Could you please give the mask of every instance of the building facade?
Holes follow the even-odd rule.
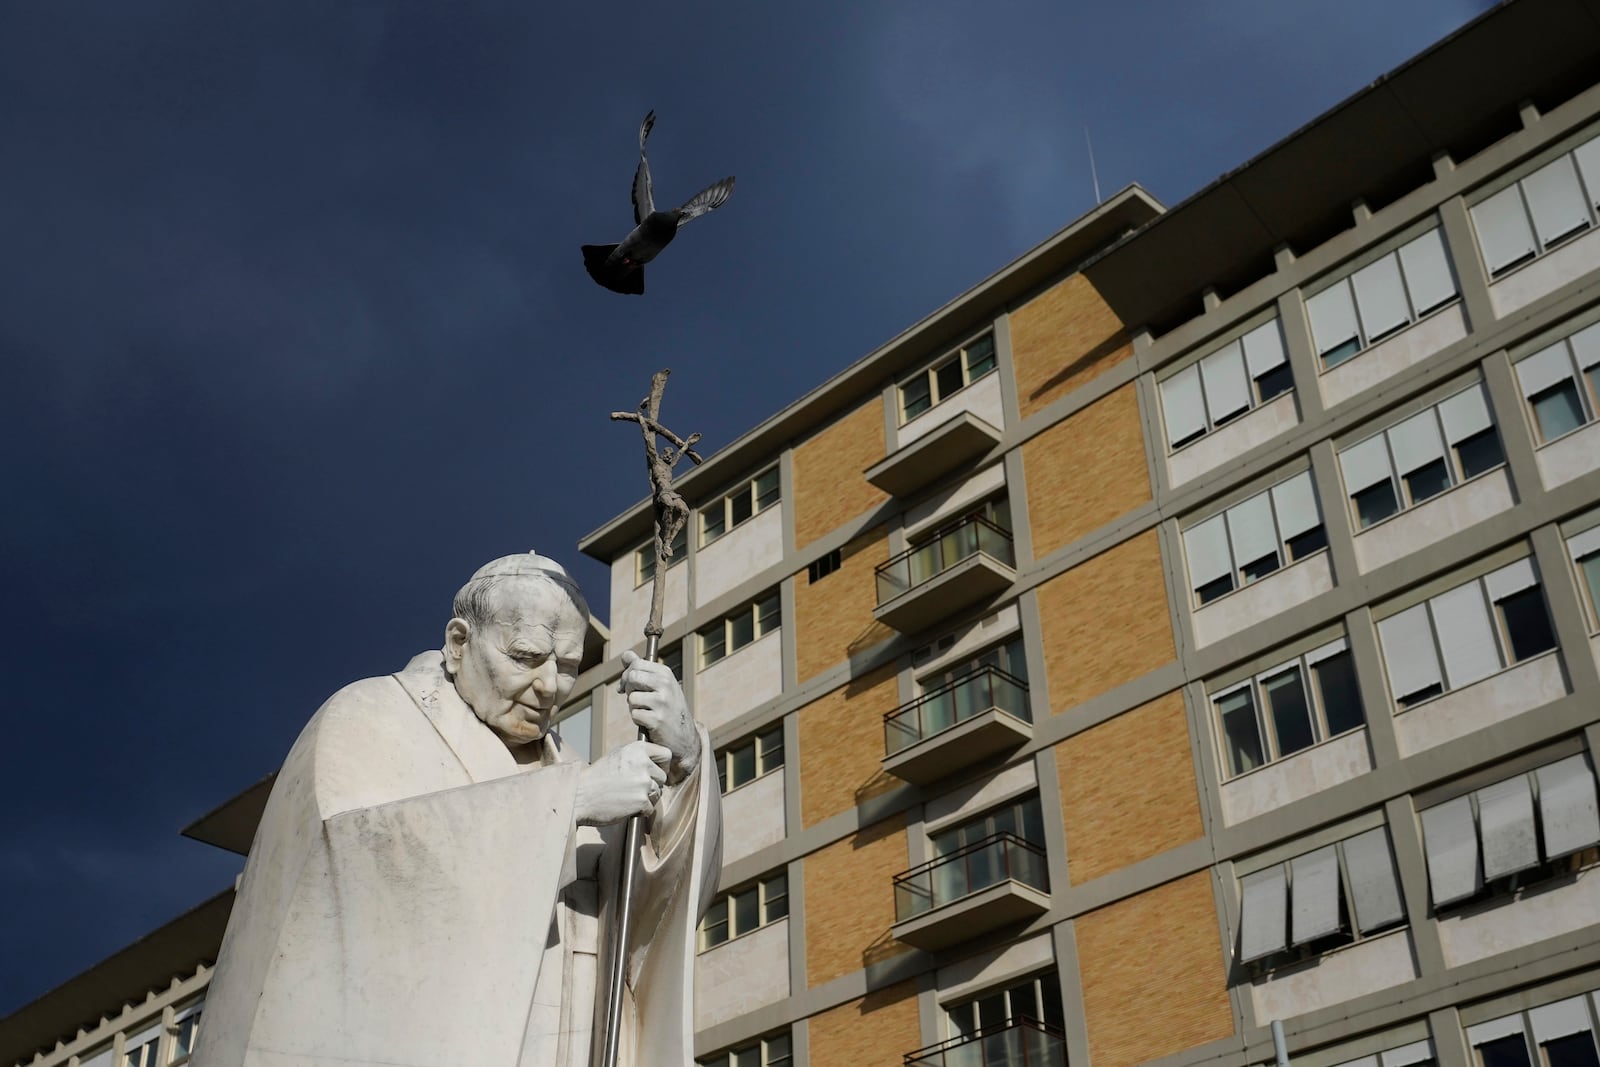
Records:
[[[695,512],[668,574],[664,645],[717,749],[726,827],[721,895],[701,929],[696,1057],[719,1067],[876,1064],[1245,1067],[1273,1059],[1272,1022],[1304,1067],[1595,1067],[1600,1008],[1600,252],[1600,3],[1517,0],[1490,13],[1169,212],[1131,187],[721,451],[678,483]],[[0,1024],[0,1057],[43,1067],[182,1063],[229,898],[225,894]],[[649,510],[643,503],[592,533],[580,547],[610,566],[609,634],[565,713],[568,736],[599,751],[633,736],[613,684],[649,608]],[[249,842],[265,784],[199,823],[193,835],[240,850]]]

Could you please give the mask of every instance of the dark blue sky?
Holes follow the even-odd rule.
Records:
[[[176,835],[182,826],[276,767],[305,720],[342,683],[393,670],[439,639],[453,590],[483,560],[533,546],[570,560],[598,606],[607,601],[601,567],[576,560],[575,540],[645,493],[637,436],[604,416],[638,401],[654,368],[673,367],[667,420],[719,447],[1094,205],[1082,127],[1091,126],[1103,191],[1137,181],[1171,206],[1490,6],[1482,0],[1171,0],[656,4],[15,1],[0,6],[0,437],[9,518],[0,525],[6,729],[0,784],[0,1008],[3,1015],[228,884],[238,861]],[[658,200],[676,203],[727,172],[739,179],[729,205],[688,229],[649,272],[645,298],[608,294],[585,277],[577,246],[618,241],[628,228],[637,123],[649,107],[659,114],[650,149]]]

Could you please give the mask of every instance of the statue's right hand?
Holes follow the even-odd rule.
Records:
[[[580,776],[575,802],[576,821],[582,825],[601,825],[613,823],[635,815],[650,814],[665,787],[668,766],[672,758],[671,750],[664,746],[641,740],[620,746],[583,770]]]

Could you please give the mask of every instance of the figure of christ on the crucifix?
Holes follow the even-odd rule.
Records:
[[[589,1067],[598,1053],[605,1022],[608,941],[622,933],[626,950],[617,1063],[629,1066],[689,1064],[692,1060],[695,930],[716,888],[721,846],[720,802],[707,734],[695,724],[670,669],[626,653],[622,685],[633,720],[646,734],[589,764],[570,751],[550,725],[578,670],[589,612],[575,583],[556,562],[530,553],[496,560],[479,570],[457,594],[441,650],[418,655],[398,674],[353,683],[334,695],[306,726],[277,779],[247,863],[210,992],[196,1063],[205,1067],[347,1067],[370,1065],[509,1067]],[[621,909],[618,890],[626,820],[644,816],[630,908]],[[629,929],[618,931],[618,911],[630,911]]]

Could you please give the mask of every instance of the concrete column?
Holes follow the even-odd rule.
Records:
[[[1303,422],[1310,422],[1320,418],[1324,410],[1319,384],[1320,362],[1316,354],[1308,317],[1300,289],[1287,290],[1276,302],[1287,357],[1294,379],[1300,413]]]
[[[1313,480],[1332,559],[1336,584],[1346,584],[1360,576],[1353,541],[1354,533],[1353,521],[1344,491],[1336,453],[1331,440],[1323,440],[1311,447],[1310,456]]]
[[[1074,924],[1069,919],[1052,927],[1052,940],[1063,1004],[1063,1017],[1065,1021],[1067,1062],[1075,1067],[1091,1067],[1086,1028],[1082,978],[1076,941]]]
[[[1380,767],[1397,763],[1401,760],[1393,718],[1394,711],[1385,680],[1385,671],[1376,628],[1369,608],[1364,606],[1344,616],[1346,631],[1367,726],[1368,736],[1375,766]]]
[[[1498,350],[1482,362],[1484,383],[1514,486],[1518,503],[1523,504],[1543,496],[1545,492],[1539,472],[1532,433],[1525,402],[1506,353]]]
[[[1425,855],[1420,824],[1411,796],[1395,797],[1386,803],[1385,809],[1415,950],[1422,977],[1441,974],[1447,969],[1438,928],[1431,914]]]
[[[1590,648],[1588,618],[1577,587],[1569,552],[1557,526],[1547,525],[1534,530],[1530,536],[1534,557],[1569,682],[1575,692],[1587,690],[1592,693],[1600,693],[1600,673]]]
[[[1474,333],[1496,320],[1488,287],[1489,279],[1475,240],[1469,215],[1464,201],[1458,196],[1442,202],[1438,210],[1448,254],[1454,269],[1469,327]]]

